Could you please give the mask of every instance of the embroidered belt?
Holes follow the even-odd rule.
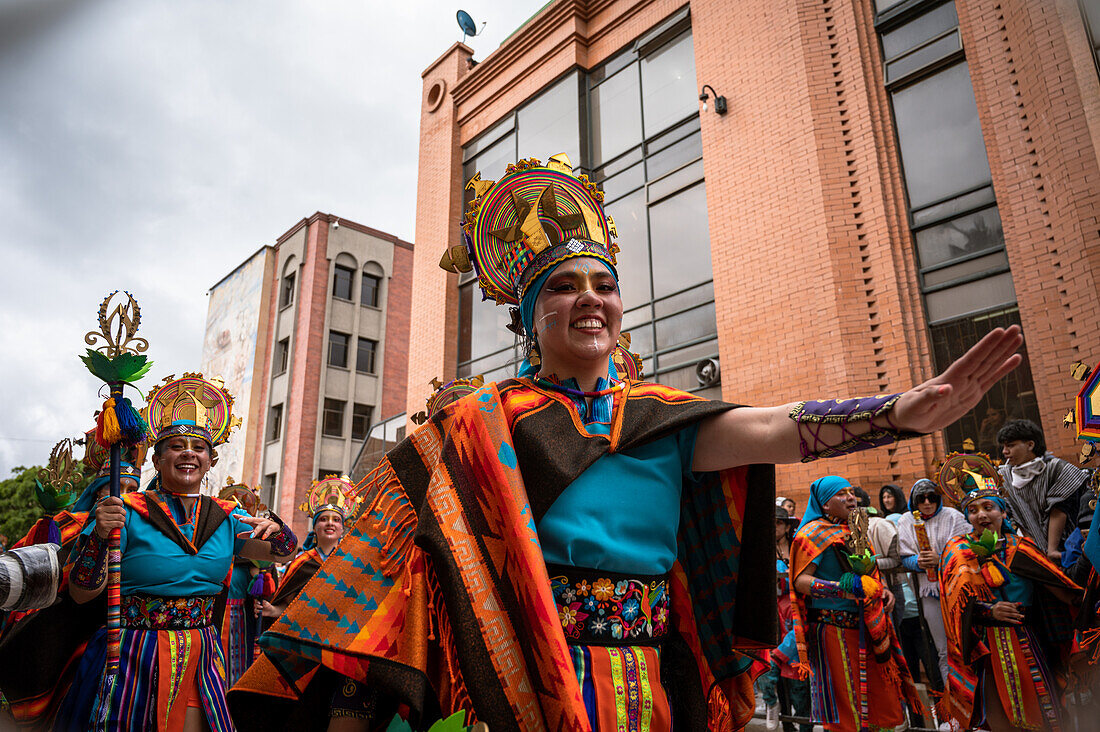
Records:
[[[124,595],[121,599],[121,619],[123,627],[134,629],[157,630],[177,630],[206,627],[212,624],[216,596],[176,597],[167,597],[140,595]]]
[[[667,633],[670,608],[668,575],[633,576],[604,571],[548,564],[552,592],[559,617],[568,643],[575,645],[658,645]]]
[[[808,608],[809,622],[821,623],[849,629],[858,629],[860,624],[860,618],[859,613],[850,611],[832,609],[812,608]]]

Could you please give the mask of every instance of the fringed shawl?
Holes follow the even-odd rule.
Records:
[[[972,717],[978,678],[976,671],[980,660],[991,652],[984,642],[984,633],[975,621],[975,603],[993,603],[997,600],[983,577],[979,560],[968,545],[969,536],[959,536],[949,541],[942,557],[940,575],[943,587],[941,603],[949,657],[949,676],[941,706],[942,713],[966,724]],[[1064,670],[1073,636],[1071,609],[1044,588],[1061,587],[1075,593],[1082,591],[1030,540],[1010,533],[1005,535],[1005,560],[994,559],[1002,572],[1015,573],[1035,582],[1034,602],[1038,626],[1031,628],[1038,638],[1048,664],[1057,675]]]
[[[631,381],[617,396],[610,436],[588,435],[564,398],[519,379],[486,386],[442,410],[395,448],[368,479],[368,507],[261,643],[265,653],[229,694],[240,729],[264,729],[275,714],[300,713],[292,721],[310,728],[326,710],[335,683],[346,676],[408,706],[414,726],[463,709],[494,730],[589,730],[588,719],[552,595],[535,525],[563,488],[602,454],[640,445],[732,407],[659,386]],[[733,730],[744,726],[753,711],[749,658],[738,651],[775,646],[776,632],[775,581],[770,521],[742,521],[746,515],[771,516],[774,492],[771,467],[752,466],[710,474],[683,492],[678,557],[671,576],[673,615],[662,655],[663,678],[679,681],[679,693],[669,695],[676,714],[692,729]]]

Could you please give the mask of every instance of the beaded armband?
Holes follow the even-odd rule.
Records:
[[[842,400],[811,401],[799,402],[789,411],[789,417],[797,423],[800,440],[801,462],[808,462],[821,458],[835,457],[882,446],[920,434],[900,431],[891,423],[889,414],[902,395],[898,394]],[[841,428],[842,438],[838,444],[831,444],[821,438],[821,427],[828,424],[835,425]],[[851,422],[871,422],[871,430],[857,435],[847,428]],[[873,420],[879,417],[885,419],[889,427],[884,428],[873,425]]]
[[[846,590],[842,586],[840,582],[833,582],[816,578],[813,578],[809,594],[811,598],[825,599],[826,598],[844,598]]]
[[[105,583],[107,575],[107,556],[108,542],[100,538],[93,530],[81,548],[70,573],[70,581],[77,586],[89,590],[95,590]]]
[[[298,545],[298,541],[295,535],[289,526],[284,523],[274,512],[269,512],[269,518],[279,524],[281,530],[265,540],[270,543],[272,555],[279,557],[288,557],[293,554]]]

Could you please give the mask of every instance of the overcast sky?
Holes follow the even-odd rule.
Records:
[[[260,247],[318,209],[415,241],[414,221],[421,71],[462,36],[454,17],[459,6],[487,24],[482,35],[468,41],[480,61],[544,4],[543,0],[459,0],[460,4],[418,0],[0,0],[0,429],[0,480],[16,465],[44,464],[55,441],[90,429],[98,383],[77,360],[103,295],[114,289],[131,290],[143,308],[141,330],[156,366],[139,385],[146,391],[164,375],[198,369],[209,287]]]

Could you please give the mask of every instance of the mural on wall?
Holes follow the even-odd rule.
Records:
[[[232,436],[229,442],[218,447],[218,463],[209,470],[206,492],[214,494],[224,486],[229,475],[237,482],[246,482],[243,473],[245,448],[248,438],[250,401],[265,270],[265,250],[260,250],[210,291],[201,367],[202,373],[208,378],[221,377],[226,388],[234,397],[233,412],[243,420],[241,426]]]

